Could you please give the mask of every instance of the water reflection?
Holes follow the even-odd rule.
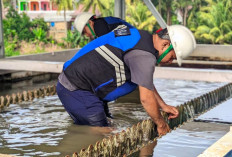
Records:
[[[31,102],[25,102],[19,105],[13,104],[0,114],[0,152],[4,154],[8,154],[26,156],[57,156],[70,155],[74,152],[79,152],[81,148],[85,148],[90,144],[95,144],[96,142],[109,134],[108,130],[97,130],[91,127],[74,125],[68,114],[64,110],[57,96],[50,96],[43,99],[36,99]],[[221,86],[226,83],[208,83],[204,82],[182,81],[174,80],[156,79],[155,82],[157,89],[166,102],[171,105],[178,105],[189,100]],[[148,116],[139,102],[138,104],[138,92],[133,95],[133,94],[128,97],[125,97],[109,105],[110,110],[115,118],[111,121],[114,129],[113,133],[119,132],[124,129],[133,125],[140,121],[148,118]],[[185,142],[191,142],[191,138],[183,137],[190,140]],[[141,154],[145,152],[151,149],[145,149]],[[199,146],[204,147],[204,143]],[[181,145],[186,145],[182,143]]]
[[[189,157],[195,157],[202,153],[203,151],[223,136],[229,131],[229,125],[225,125],[212,123],[201,123],[191,122],[181,127],[176,130],[175,130],[158,140],[157,145],[154,149],[153,156],[154,157],[184,157],[188,156]]]
[[[9,149],[11,154],[28,156],[41,155],[57,155],[61,153],[56,151],[50,151],[55,149],[53,147],[58,145],[60,140],[62,140],[62,136],[66,134],[67,132],[66,128],[71,125],[71,123],[68,116],[61,105],[56,95],[51,97],[47,97],[43,99],[36,99],[32,102],[25,102],[19,105],[15,104],[10,105],[4,113],[0,114],[1,131],[0,135],[5,147],[0,149],[2,153],[5,152],[5,148]],[[10,153],[7,150],[6,153]]]

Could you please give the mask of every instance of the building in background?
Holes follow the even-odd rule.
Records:
[[[66,37],[65,28],[65,26],[67,30],[70,30],[73,22],[78,13],[80,13],[82,7],[77,8],[79,9],[70,10],[66,11],[66,24],[64,21],[64,13],[63,11],[59,11],[57,10],[57,6],[50,0],[18,0],[16,9],[18,10],[19,14],[22,13],[26,13],[30,18],[32,20],[36,18],[43,18],[50,28],[48,34],[50,36],[51,36],[58,41],[62,41],[63,40],[61,39]]]
[[[51,10],[55,11],[57,10],[57,6],[49,0],[18,0],[18,9],[19,13],[21,11],[53,11]]]
[[[49,27],[48,35],[53,37],[53,39],[55,39],[59,42],[63,40],[61,39],[66,37],[66,33],[65,26],[67,30],[71,30],[73,27],[73,23],[77,15],[83,11],[83,5],[81,5],[77,8],[75,8],[72,10],[67,10],[66,13],[66,24],[64,21],[64,11],[58,11],[56,4],[53,3],[52,0],[12,0],[11,2],[14,9],[18,11],[19,14],[23,13],[27,14],[30,18],[32,20],[36,18],[43,18],[46,23],[47,21],[47,23]],[[100,13],[97,9],[95,15],[99,16],[101,14]],[[6,15],[8,11],[7,7],[4,12]],[[92,9],[90,8],[89,12],[92,12]]]

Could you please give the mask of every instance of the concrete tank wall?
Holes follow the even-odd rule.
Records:
[[[19,60],[26,60],[43,61],[49,61],[60,62],[64,62],[68,60],[74,56],[77,51],[79,51],[79,49],[68,49],[70,50],[66,50],[54,52],[43,53],[30,55],[24,55],[13,57],[9,57],[6,59]]]
[[[190,58],[202,59],[209,60],[215,60],[232,61],[232,45],[217,45],[201,44],[197,44],[197,48],[195,50],[192,54]],[[71,49],[67,50],[50,53],[46,53],[30,55],[21,56],[13,57],[9,57],[6,59],[13,59],[26,60],[45,61],[51,61],[64,62],[71,58],[79,49]]]
[[[191,57],[202,58],[213,60],[219,60],[228,61],[232,61],[232,45],[217,45],[201,44],[197,44],[197,48],[195,50],[192,54]]]

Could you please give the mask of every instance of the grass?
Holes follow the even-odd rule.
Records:
[[[47,52],[52,52],[61,50],[66,49],[56,44],[46,43],[48,44],[46,44],[42,42],[36,42],[38,43],[30,42],[23,41],[18,44],[18,45],[14,43],[5,42],[5,53],[6,57],[15,56],[24,55],[35,54]]]

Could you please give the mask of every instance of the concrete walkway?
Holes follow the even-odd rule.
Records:
[[[62,70],[64,62],[60,62],[44,61],[40,61],[22,60],[9,60],[5,59],[1,60],[0,61],[0,70],[12,70],[29,71],[46,72],[56,73],[60,73]]]
[[[224,70],[204,69],[183,68],[158,67],[156,67],[154,77],[157,78],[171,79],[188,80],[198,81],[219,82],[231,82],[232,78],[232,70]],[[60,73],[63,71],[62,70],[64,62],[41,61],[18,60],[12,60],[2,59],[4,60],[0,60],[0,69],[3,70],[15,70],[30,71],[43,72]]]
[[[206,150],[202,153],[204,154],[201,154],[197,157],[223,157],[229,152],[232,150],[232,125],[230,128],[230,132],[229,132],[215,143]]]
[[[231,82],[232,78],[232,71],[230,70],[222,70],[206,69],[202,69],[184,68],[177,68],[161,67],[157,67],[155,70],[154,77],[157,78],[169,79],[186,80],[198,81],[217,82]]]

